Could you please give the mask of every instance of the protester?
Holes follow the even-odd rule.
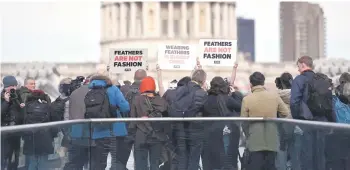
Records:
[[[23,124],[24,114],[24,109],[25,105],[22,101],[19,91],[17,89],[18,82],[14,76],[5,76],[2,81],[4,89],[1,93],[1,126],[10,126],[19,125]],[[1,167],[9,169],[17,169],[18,165],[20,148],[20,141],[21,137],[17,134],[7,134],[1,136]]]
[[[147,76],[147,72],[145,70],[141,69],[140,69],[136,71],[135,72],[134,77],[134,81],[131,85],[127,85],[127,84],[121,87],[122,92],[125,97],[129,91],[130,93],[130,89],[131,90],[139,89],[139,86],[143,78],[145,78]]]
[[[29,77],[24,80],[24,86],[23,86],[19,89],[21,97],[23,101],[23,103],[26,103],[28,96],[31,95],[31,91],[34,90],[35,90],[36,86],[36,82],[34,78]],[[47,95],[45,95],[45,101],[49,101],[47,102],[51,103],[51,100],[49,96]]]
[[[205,124],[207,128],[202,155],[203,163],[203,170],[222,169],[231,169],[229,170],[237,169],[238,151],[240,132],[239,127],[235,124],[231,122],[223,121],[218,121],[214,122],[210,122]],[[229,84],[221,77],[214,77],[210,83],[210,88],[208,91],[208,98],[204,105],[203,114],[204,117],[239,117],[239,113],[234,110],[241,110],[241,102],[237,101],[233,98],[229,96],[230,90]]]
[[[192,73],[192,80],[187,84],[176,89],[176,96],[175,101],[171,103],[170,107],[169,116],[174,117],[202,117],[202,112],[203,106],[207,98],[207,94],[205,90],[206,74],[204,70],[200,69],[196,70]],[[204,128],[202,122],[186,122],[178,125],[174,130],[177,147],[177,158],[178,160],[177,169],[182,170],[190,170],[199,168],[199,161],[202,147],[203,137],[204,139],[203,128]]]
[[[135,152],[134,150],[135,168],[137,170],[142,170],[148,167],[148,156],[149,158],[150,166],[150,170],[159,170],[160,159],[162,151],[162,143],[168,140],[166,135],[164,123],[156,122],[133,122],[129,125],[135,140],[134,146]],[[155,95],[156,86],[153,77],[145,77],[142,81],[140,85],[140,96],[136,96],[131,107],[130,117],[140,117],[144,118],[153,117],[162,117],[167,116],[167,105],[166,101],[159,96]]]
[[[311,57],[307,56],[303,56],[298,59],[297,64],[300,75],[296,76],[292,83],[290,105],[291,112],[294,119],[335,122],[334,118],[332,104],[331,82],[325,75],[318,73],[316,74],[312,71],[313,67],[313,61]],[[301,144],[302,149],[300,155],[297,157],[303,157],[300,161],[301,170],[308,170],[312,169],[323,170],[325,169],[325,156],[324,152],[325,144],[325,130],[315,130],[307,126],[301,129],[303,134]],[[319,149],[312,149],[317,148]]]
[[[39,169],[40,170],[49,169],[50,167],[48,163],[48,155],[54,153],[54,148],[53,143],[54,139],[57,135],[58,131],[54,128],[47,128],[45,129],[41,129],[37,131],[31,132],[24,132],[22,137],[24,142],[23,153],[26,157],[26,162],[29,170],[35,170]],[[57,116],[52,116],[50,109],[50,104],[47,100],[47,94],[40,90],[31,90],[30,93],[26,97],[26,111],[24,119],[24,124],[45,123],[49,122],[56,121]]]
[[[278,129],[275,123],[257,122],[245,122],[242,127],[244,131],[247,138],[247,144],[246,148],[250,151],[250,160],[247,170],[274,170],[276,169],[275,165],[276,153],[279,149]],[[256,117],[277,118],[277,111],[281,117],[287,117],[290,113],[286,106],[282,100],[277,94],[268,91],[264,88],[265,78],[263,74],[259,72],[254,72],[249,78],[251,86],[252,93],[245,97],[243,100],[241,111],[241,117]]]
[[[56,113],[60,113],[57,115],[64,115],[64,120],[69,120],[84,119],[85,110],[86,110],[84,101],[85,97],[89,90],[88,85],[90,80],[93,75],[89,75],[85,80],[83,85],[74,91],[70,94],[67,93],[64,86],[69,86],[70,84],[69,79],[63,79],[60,83],[59,92],[60,90],[61,94],[52,104],[51,107]],[[68,132],[64,131],[64,136],[62,140],[62,148],[63,152],[68,152],[70,156],[68,162],[72,162],[76,161],[79,166],[82,164],[87,164],[90,158],[86,156],[89,150],[89,143],[87,139],[81,138],[74,138],[74,140],[71,140],[70,131],[77,126],[73,125],[71,127],[65,128]],[[90,126],[82,124],[83,128],[88,128]],[[68,113],[66,109],[68,104]],[[81,153],[81,155],[78,154]]]
[[[276,166],[277,170],[284,170],[291,167],[291,162],[293,162],[292,169],[298,169],[295,167],[300,167],[298,162],[294,161],[298,159],[295,155],[297,155],[301,152],[299,148],[295,148],[294,145],[293,139],[298,140],[300,140],[300,135],[296,129],[295,133],[294,135],[294,126],[289,124],[278,124],[280,136],[280,145],[279,150],[277,153],[276,162]],[[276,78],[275,82],[278,89],[278,93],[282,100],[286,105],[290,113],[290,103],[291,89],[293,78],[291,74],[286,72],[281,75],[281,76]],[[298,128],[299,130],[299,127],[295,127]],[[295,141],[298,142],[300,141]]]
[[[350,142],[349,144],[350,139],[348,131],[338,130],[333,130],[333,132],[326,135],[325,142],[326,162],[326,169],[350,169]],[[339,81],[340,84],[335,88],[335,95],[333,96],[334,112],[336,116],[336,122],[350,124],[350,94],[345,91],[350,90],[350,74],[345,72],[340,76]],[[338,149],[341,148],[341,150]]]
[[[135,97],[140,95],[139,88],[140,90],[140,85],[143,78],[147,77],[147,73],[144,69],[140,69],[134,72],[134,82],[130,85],[127,84],[121,87],[121,91],[125,98],[128,102],[131,107]],[[118,143],[117,150],[121,153],[117,155],[116,154],[117,159],[121,161],[125,166],[126,169],[126,165],[129,159],[132,147],[133,142],[131,138],[125,138],[128,139],[123,142]],[[128,117],[130,116],[128,112],[124,113],[123,113],[122,117]],[[114,162],[114,157],[112,154],[112,162]],[[113,164],[112,163],[112,168],[114,168]]]
[[[72,155],[69,156],[70,159],[68,163],[66,164],[64,169],[79,169],[83,167],[86,159],[81,159],[85,156],[90,156],[90,169],[105,169],[108,152],[110,151],[110,141],[113,136],[127,136],[127,132],[125,124],[118,122],[111,125],[99,124],[94,125],[91,128],[92,132],[91,137],[89,132],[90,128],[88,127],[83,128],[81,125],[76,125],[72,126],[72,130],[71,135],[72,140],[78,139],[90,139],[94,141],[94,145],[89,147],[88,150],[83,150],[86,152],[68,152]],[[86,107],[85,112],[84,118],[109,118],[114,116],[116,117],[121,116],[121,112],[129,112],[129,105],[118,88],[112,85],[111,80],[106,76],[101,75],[97,75],[92,77],[88,87],[89,91],[86,95],[84,101]],[[118,112],[116,108],[120,108]],[[124,165],[120,165],[120,167],[124,167]],[[103,94],[104,99],[101,98]],[[86,142],[91,142],[88,140],[86,140]],[[97,106],[96,103],[100,103]],[[90,154],[87,152],[90,151]]]

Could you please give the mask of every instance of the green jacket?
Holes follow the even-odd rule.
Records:
[[[290,116],[290,112],[286,105],[282,100],[280,96],[276,93],[268,91],[262,86],[256,86],[252,88],[252,93],[247,96],[243,99],[241,111],[241,117],[256,117],[273,118],[277,118],[277,113],[279,112],[281,117],[285,118]],[[278,151],[280,142],[279,139],[279,134],[278,127],[276,123],[270,122],[244,122],[243,125],[243,129],[247,138],[247,147],[251,152],[258,151]]]
[[[22,98],[22,103],[25,103],[26,105],[28,97],[32,95],[31,91],[27,88],[23,86],[19,89],[21,100]],[[45,100],[49,103],[51,103],[51,99],[50,98],[46,93],[45,97],[46,95],[45,99],[46,98]]]

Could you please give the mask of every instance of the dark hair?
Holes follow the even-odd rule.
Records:
[[[175,83],[179,82],[175,79],[170,82],[171,83]]]
[[[293,78],[293,77],[290,73],[286,72],[284,73],[280,76],[280,77],[282,88],[283,89],[291,89]]]
[[[307,66],[311,68],[313,68],[313,59],[309,56],[304,56],[300,57],[297,61],[297,63],[303,64],[301,63],[303,63]]]
[[[142,69],[137,69],[139,70],[135,71],[134,77],[134,81],[137,82],[143,81],[141,80],[146,77],[147,77],[147,72],[146,71]]]
[[[211,95],[228,94],[229,94],[229,87],[228,83],[221,77],[217,76],[213,78],[210,83],[210,89],[208,90],[208,94]]]
[[[280,77],[276,77],[275,82],[277,88],[279,89],[283,89],[282,82],[281,83],[281,78]]]
[[[265,79],[264,75],[260,72],[255,72],[251,75],[250,75],[249,79],[251,84],[252,84],[253,88],[255,86],[261,85],[264,85]]]
[[[342,84],[349,82],[350,82],[350,74],[348,72],[344,72],[344,74],[343,72],[339,78],[339,83]]]
[[[188,76],[182,78],[178,81],[177,86],[183,86],[187,84],[191,81],[191,78]]]
[[[124,82],[123,80],[124,85],[129,85],[127,86],[131,85],[131,82],[129,80],[125,80]]]

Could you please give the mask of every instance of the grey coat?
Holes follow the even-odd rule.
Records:
[[[84,85],[74,91],[72,93],[69,100],[69,120],[80,119],[84,119],[85,110],[85,106],[84,99],[89,90],[88,85]]]

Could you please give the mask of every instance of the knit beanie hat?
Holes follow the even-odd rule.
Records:
[[[5,76],[2,81],[4,86],[4,88],[6,88],[12,86],[17,86],[18,84],[18,83],[15,77],[13,76]]]
[[[155,80],[152,77],[148,76],[143,79],[142,80],[140,86],[140,93],[151,92],[155,92],[156,88]]]

